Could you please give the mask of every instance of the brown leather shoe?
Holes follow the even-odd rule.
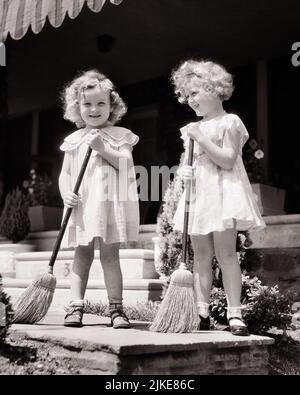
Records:
[[[200,321],[197,329],[201,331],[209,331],[210,329],[210,320],[209,316],[205,318],[204,318],[199,315]]]
[[[71,304],[65,308],[67,309],[65,309],[67,313],[64,319],[64,326],[69,327],[82,327],[83,309],[83,305],[79,304],[75,304],[69,303]]]
[[[111,326],[115,329],[125,329],[130,328],[130,323],[128,318],[125,313],[120,309],[116,309],[118,310],[114,310],[110,311],[111,321]]]

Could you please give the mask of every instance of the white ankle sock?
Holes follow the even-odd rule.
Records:
[[[68,303],[72,306],[75,306],[73,305],[79,306],[83,306],[84,304],[84,300],[82,299],[73,299]]]
[[[227,317],[228,321],[230,319],[230,325],[232,325],[247,326],[243,323],[242,318],[242,312],[241,314],[242,307],[240,306],[231,306],[233,307],[228,307],[227,312]],[[232,317],[235,317],[231,319],[230,318]]]
[[[109,309],[110,311],[118,309],[123,310],[123,303],[121,302],[109,302]]]
[[[197,306],[198,314],[203,318],[207,318],[209,315],[209,304],[204,302],[197,302]]]

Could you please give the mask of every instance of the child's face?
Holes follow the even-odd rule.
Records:
[[[187,88],[185,93],[188,101],[189,106],[194,110],[197,116],[201,116],[203,117],[207,116],[215,109],[217,105],[221,103],[220,99],[210,95],[203,93],[203,90],[201,88],[194,84],[195,85],[187,87]]]
[[[105,125],[109,118],[111,109],[110,102],[110,91],[104,91],[97,87],[82,92],[80,100],[80,110],[81,116],[87,127],[94,128],[100,127]]]

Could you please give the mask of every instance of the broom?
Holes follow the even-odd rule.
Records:
[[[33,324],[42,319],[46,314],[51,304],[56,286],[56,279],[53,273],[53,268],[67,224],[71,216],[72,208],[68,208],[65,213],[59,233],[49,262],[47,273],[39,275],[28,287],[18,299],[14,308],[14,316],[13,323],[20,323]],[[89,147],[87,151],[80,170],[73,192],[77,195],[92,151],[93,150]]]
[[[196,304],[193,287],[193,274],[188,270],[186,265],[187,259],[188,222],[189,220],[189,208],[191,181],[188,181],[186,185],[186,189],[184,213],[183,236],[182,240],[183,248],[183,260],[178,269],[173,272],[170,279],[170,283],[164,298],[155,317],[153,322],[150,327],[150,331],[176,333],[190,332],[197,328],[198,321],[198,317]],[[192,165],[193,156],[194,140],[190,139],[189,146],[188,161],[188,165]]]

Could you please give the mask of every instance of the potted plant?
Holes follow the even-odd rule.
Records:
[[[257,141],[255,139],[251,139],[246,144],[243,151],[243,159],[245,167],[247,173],[261,213],[263,215],[281,215],[285,214],[284,208],[285,194],[285,190],[277,188],[267,184],[264,169],[262,165],[262,159],[264,158],[264,154],[263,150],[259,148]]]
[[[30,231],[43,231],[56,230],[60,228],[63,210],[63,208],[53,206],[53,187],[52,182],[46,174],[42,176],[33,169],[30,171],[29,178],[23,182],[23,188],[28,200],[29,209],[28,213],[31,225],[30,227]]]
[[[28,215],[28,205],[27,198],[19,188],[17,188],[7,194],[5,201],[4,207],[1,213],[0,220],[0,234],[15,243],[25,239],[29,232],[30,227],[30,223]]]
[[[6,195],[5,203],[0,218],[0,272],[6,277],[15,277],[15,253],[35,251],[35,245],[30,243],[30,241],[26,239],[30,229],[30,221],[28,215],[28,204],[27,199],[23,192],[18,187]]]

